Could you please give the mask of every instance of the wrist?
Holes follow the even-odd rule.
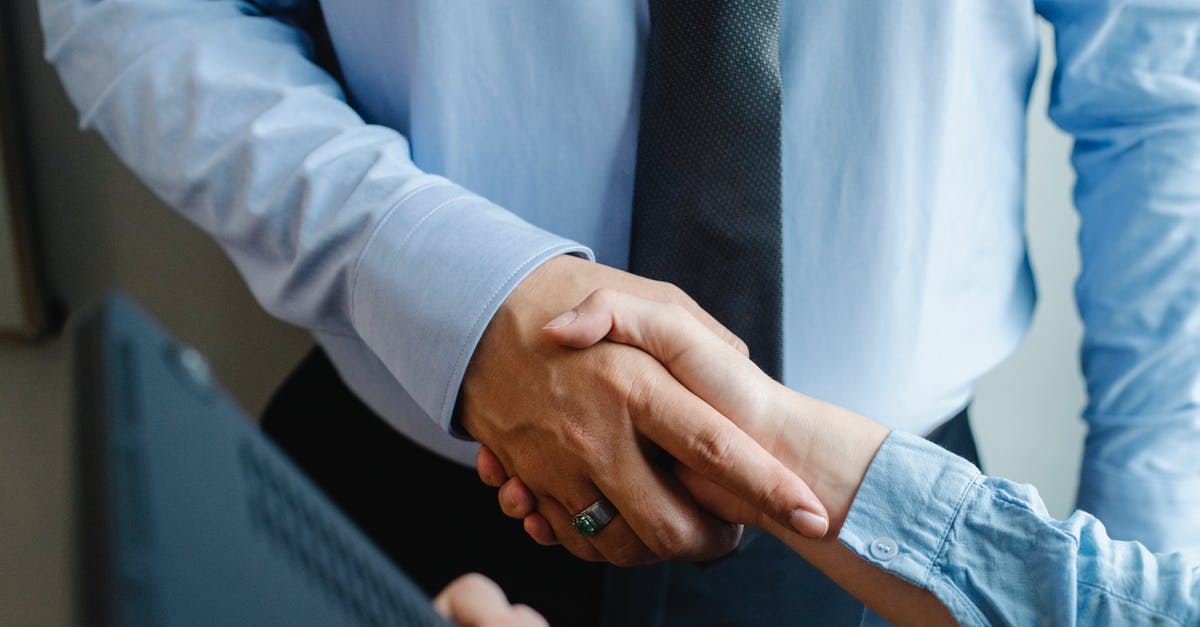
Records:
[[[888,429],[847,409],[800,394],[783,386],[775,392],[773,403],[780,415],[779,436],[770,451],[790,469],[807,482],[825,506],[830,516],[830,536],[835,536],[877,451],[889,433]]]
[[[531,271],[513,290],[501,305],[497,313],[520,319],[535,317],[553,316],[559,313],[557,309],[575,304],[574,298],[580,298],[575,292],[584,291],[583,287],[575,288],[573,279],[577,274],[578,267],[574,264],[591,264],[593,263],[570,255],[560,255],[547,260]]]

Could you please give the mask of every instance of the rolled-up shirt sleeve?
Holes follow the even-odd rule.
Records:
[[[483,328],[513,287],[540,262],[562,253],[591,256],[587,247],[546,232],[448,180],[422,171],[411,161],[408,140],[390,128],[365,123],[347,102],[336,80],[312,61],[311,40],[289,19],[316,9],[316,2],[242,2],[230,0],[40,0],[47,59],[54,64],[81,116],[81,127],[98,130],[121,159],[160,197],[213,236],[230,256],[262,305],[279,318],[321,333],[356,338],[365,343],[430,418],[448,428],[459,383]]]
[[[872,461],[839,534],[839,540],[864,560],[934,593],[962,625],[1100,624],[1119,625],[1195,625],[1200,623],[1200,567],[1180,553],[1155,555],[1138,543],[1110,539],[1102,522],[1082,511],[1063,521],[1050,517],[1034,487],[982,475],[972,464],[916,436],[893,431]]]
[[[1078,506],[1103,520],[1114,537],[1140,541],[1156,551],[1183,550],[1200,559],[1200,353],[1200,5],[1193,0],[1039,0],[1037,9],[1055,26],[1057,63],[1049,113],[1056,123],[1076,138],[1072,158],[1078,176],[1074,196],[1082,220],[1079,236],[1082,269],[1076,287],[1076,299],[1085,329],[1080,355],[1090,400],[1084,414],[1089,426],[1080,483]]]

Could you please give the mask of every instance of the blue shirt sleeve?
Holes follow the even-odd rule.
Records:
[[[864,560],[934,593],[962,625],[1195,625],[1200,623],[1200,567],[1180,553],[1154,555],[1139,543],[1112,540],[1099,520],[1081,511],[1062,521],[1050,518],[1034,487],[982,475],[968,462],[916,436],[893,431],[872,461],[838,538]]]
[[[590,256],[588,248],[542,230],[448,180],[423,172],[412,163],[407,139],[390,128],[365,123],[348,104],[336,80],[312,62],[309,38],[287,18],[317,6],[308,0],[249,2],[230,0],[40,0],[47,59],[55,65],[86,127],[98,130],[121,159],[163,199],[216,238],[240,270],[258,300],[273,314],[309,329],[366,343],[427,415],[448,428],[459,383],[477,341],[495,310],[523,277],[544,260],[566,252]]]
[[[1077,304],[1085,326],[1081,357],[1090,400],[1084,415],[1089,425],[1077,505],[1103,519],[1114,537],[1141,541],[1154,550],[1185,550],[1200,559],[1200,408],[1200,4],[1192,0],[1039,0],[1037,9],[1055,26],[1057,59],[1050,110],[1051,119],[1076,138],[1072,159],[1077,173],[1075,201],[1081,216],[1080,245],[1083,266],[1076,288]]]

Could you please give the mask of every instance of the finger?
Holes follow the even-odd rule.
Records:
[[[537,502],[535,496],[517,476],[505,482],[499,489],[498,498],[503,513],[512,518],[521,519],[537,511]]]
[[[604,339],[612,327],[611,315],[606,312],[597,312],[590,315],[584,309],[588,302],[596,297],[597,291],[596,291],[575,308],[562,313],[551,320],[543,327],[543,333],[550,339],[561,345],[577,348],[587,348]]]
[[[669,368],[684,355],[702,353],[692,362],[707,365],[701,372],[707,373],[714,366],[742,368],[752,372],[755,367],[704,324],[697,320],[682,306],[654,301],[616,290],[602,289],[595,291],[577,306],[552,320],[542,330],[549,339],[565,346],[585,348],[605,339],[634,346],[648,353]]]
[[[748,346],[743,341],[713,318],[690,299],[683,303],[667,303],[641,298],[614,289],[602,288],[593,292],[578,306],[559,315],[547,323],[543,329],[550,338],[561,344],[577,348],[584,348],[592,345],[604,338],[617,323],[614,314],[635,305],[640,309],[646,309],[641,303],[665,306],[686,315],[688,319],[707,331],[724,345],[743,357],[749,356]]]
[[[605,338],[640,348],[650,354],[662,364],[670,364],[687,351],[703,350],[707,358],[732,358],[731,347],[726,344],[681,306],[665,304],[613,289],[597,289],[573,309],[555,318],[544,328],[546,335],[564,345],[579,348],[588,347]]]
[[[539,511],[550,524],[556,537],[565,549],[580,559],[596,562],[607,561],[595,546],[577,533],[571,521],[574,513],[569,511],[558,501],[545,495],[538,495]]]
[[[699,322],[723,342],[734,349],[743,357],[749,357],[749,347],[740,337],[716,319],[685,293],[682,302],[675,302],[687,310],[695,320]]]
[[[534,541],[543,546],[557,546],[559,543],[552,527],[542,514],[538,512],[534,512],[524,518],[523,525],[526,532]]]
[[[450,583],[434,600],[433,604],[436,611],[453,623],[466,627],[480,626],[508,613],[510,608],[507,598],[498,585],[487,577],[477,573],[471,573],[462,576]]]
[[[654,302],[677,305],[683,308],[697,321],[724,343],[738,351],[744,357],[749,355],[748,346],[734,333],[700,306],[694,299],[683,290],[674,284],[666,283],[668,289],[652,294],[635,294]],[[666,298],[662,297],[665,291]]]
[[[507,474],[502,464],[499,459],[488,447],[480,445],[476,458],[477,471],[482,482],[487,485],[493,487],[499,487],[508,479]]]
[[[657,556],[631,527],[626,517],[622,515],[620,507],[610,500],[608,506],[613,509],[613,518],[594,535],[583,537],[593,545],[608,563],[623,567],[636,566],[660,560]],[[565,501],[571,505],[568,520],[572,534],[580,535],[573,523],[574,516],[592,505],[602,498],[599,488],[590,483],[581,483],[571,492],[571,496]]]
[[[634,423],[640,433],[664,449],[680,462],[734,493],[787,527],[809,537],[822,537],[828,529],[828,516],[824,507],[808,485],[736,425],[673,380],[665,377],[632,392],[635,400],[631,403]]]
[[[643,398],[632,405],[641,406],[635,417],[640,432],[681,461],[758,507],[784,525],[810,537],[822,537],[828,528],[828,514],[809,486],[754,441],[747,433],[685,388],[648,377],[635,395]],[[756,402],[754,379],[745,379],[745,385],[739,385],[738,375],[747,376],[753,365],[737,356],[697,322],[675,307],[610,290],[598,290],[586,299],[565,322],[546,331],[567,345],[584,346],[602,337],[629,344],[648,352],[689,388],[712,392],[705,398],[715,398],[724,411],[755,413],[746,409]],[[737,366],[743,364],[741,373],[728,370]]]
[[[585,348],[605,339],[630,345],[643,350],[668,367],[685,386],[717,389],[729,374],[749,375],[757,372],[757,368],[722,341],[680,306],[661,303],[611,289],[601,289],[594,292],[573,309],[560,315],[545,326],[542,331],[550,339],[566,346]],[[688,365],[698,366],[693,368],[670,368],[684,356],[688,357]]]
[[[725,488],[711,481],[699,473],[681,464],[677,464],[674,469],[675,474],[700,505],[722,519],[762,527],[761,517],[762,513],[754,508]]]
[[[660,559],[680,559],[700,561],[718,558],[735,549],[742,533],[740,526],[719,519],[699,507],[681,483],[669,472],[652,463],[639,449],[637,455],[612,457],[609,466],[597,469],[591,473],[600,489],[620,512],[620,517],[653,555]],[[611,547],[609,552],[619,552],[619,548]]]

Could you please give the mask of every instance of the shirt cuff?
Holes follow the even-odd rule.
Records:
[[[492,316],[514,288],[539,264],[560,254],[576,254],[592,260],[594,256],[589,248],[538,228],[482,198],[448,182],[426,186],[405,197],[383,220],[364,248],[351,277],[351,319],[358,333],[427,415],[449,431],[458,390],[473,351]],[[407,219],[390,219],[399,213]]]
[[[969,493],[982,478],[981,473],[969,462],[915,435],[893,431],[876,454],[859,489],[839,534],[839,540],[860,557],[873,565],[923,588],[930,589],[938,557]],[[954,616],[960,618],[975,615],[978,611],[964,598],[942,598],[942,590],[933,590]]]

